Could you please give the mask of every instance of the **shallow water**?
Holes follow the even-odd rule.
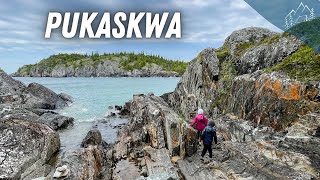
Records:
[[[67,149],[78,148],[82,140],[93,125],[97,125],[100,130],[105,141],[109,143],[114,142],[116,135],[116,130],[112,127],[125,122],[127,120],[114,118],[110,122],[112,123],[106,123],[100,122],[105,120],[104,117],[110,113],[109,106],[122,105],[126,102],[132,99],[132,94],[145,94],[152,92],[156,95],[161,95],[165,93],[173,91],[179,80],[179,78],[14,78],[21,81],[26,84],[33,82],[41,84],[58,93],[62,92],[72,96],[74,100],[73,104],[70,106],[58,111],[62,115],[74,117],[75,119],[75,124],[73,128],[61,131],[60,136],[62,148]]]

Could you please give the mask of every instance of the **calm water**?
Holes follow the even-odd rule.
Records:
[[[161,95],[164,93],[173,91],[179,80],[179,78],[15,78],[27,84],[34,82],[44,85],[57,93],[61,93],[62,92],[72,96],[75,102],[69,107],[64,108],[63,110],[59,110],[59,113],[66,116],[70,116],[75,118],[75,124],[73,128],[60,132],[61,143],[66,149],[78,147],[81,141],[85,136],[88,131],[94,124],[98,125],[104,139],[108,142],[113,142],[116,135],[116,130],[113,129],[109,123],[99,123],[97,122],[110,113],[109,112],[108,106],[121,105],[132,99],[132,95],[141,93],[146,94],[152,91],[156,95]],[[111,124],[116,125],[125,122],[125,120],[117,119],[113,119]]]

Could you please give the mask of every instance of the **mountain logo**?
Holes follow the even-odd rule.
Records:
[[[285,26],[284,24],[285,29],[288,29],[298,24],[304,22],[311,21],[316,18],[315,17],[314,8],[308,8],[310,7],[302,2],[301,2],[297,9],[293,9],[286,15],[285,20]]]

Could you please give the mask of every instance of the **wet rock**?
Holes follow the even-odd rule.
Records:
[[[0,179],[30,179],[43,176],[47,176],[53,167],[50,165],[50,161],[60,149],[60,142],[58,133],[54,131],[46,125],[30,121],[16,119],[14,120],[0,120]]]
[[[81,144],[81,147],[85,147],[85,148],[89,146],[90,145],[101,145],[102,143],[102,137],[100,131],[98,129],[94,128],[95,129],[92,129],[88,132],[86,136],[83,140]]]
[[[59,97],[66,102],[70,104],[71,103],[73,102],[73,98],[71,96],[64,93],[62,93],[58,94]]]
[[[52,129],[57,130],[59,130],[67,128],[71,126],[73,126],[74,118],[70,117],[63,116],[56,113],[48,112],[50,113],[45,113],[39,117],[38,121],[43,122],[49,125]]]
[[[123,105],[122,109],[119,114],[121,117],[125,117],[130,115],[130,112],[131,102],[126,102],[124,106]]]
[[[121,111],[122,110],[122,106],[120,106],[116,105],[115,108],[116,111]]]

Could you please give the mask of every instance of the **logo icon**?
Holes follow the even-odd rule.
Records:
[[[315,17],[314,8],[309,8],[309,6],[307,5],[305,5],[301,2],[297,9],[293,9],[289,12],[285,18],[285,29],[289,29],[294,26],[298,24],[304,22],[311,21],[316,18]]]

